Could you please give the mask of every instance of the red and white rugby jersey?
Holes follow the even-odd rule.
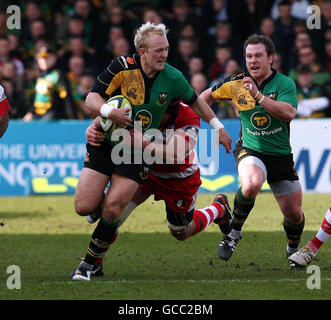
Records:
[[[4,92],[4,88],[0,85],[0,116],[2,116],[7,113],[10,109],[10,106],[8,101],[6,97]]]
[[[153,166],[151,173],[155,176],[161,178],[167,179],[174,178],[185,178],[191,175],[199,169],[198,165],[197,156],[194,148],[187,156],[186,154],[185,163],[177,164],[157,164]],[[177,116],[174,122],[165,129],[173,129],[173,132],[183,132],[195,140],[197,140],[200,128],[200,119],[191,108],[187,105],[181,102],[180,105]],[[164,130],[164,137],[165,143],[171,139],[172,135],[166,135],[166,130]]]

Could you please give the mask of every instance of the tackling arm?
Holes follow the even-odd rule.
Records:
[[[87,140],[88,143],[93,146],[101,146],[102,141],[105,139],[103,131],[101,127],[100,121],[100,117],[96,117],[86,130],[85,133]]]
[[[136,140],[135,145],[141,145],[142,149],[149,153],[153,157],[162,158],[165,163],[173,164],[177,164],[183,162],[186,156],[191,153],[197,141],[198,140],[182,130],[176,130],[176,131],[167,144],[151,142],[144,138],[140,131],[134,129],[130,131]]]

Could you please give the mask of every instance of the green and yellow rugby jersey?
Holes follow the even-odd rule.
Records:
[[[34,110],[35,114],[42,116],[46,114],[56,103],[59,103],[59,99],[66,99],[68,95],[68,92],[61,78],[59,71],[52,69],[42,74],[42,75],[37,78],[35,89],[34,104],[33,102]]]
[[[289,123],[285,121],[276,118],[271,115],[259,104],[253,99],[248,90],[244,88],[243,81],[243,77],[248,76],[242,73],[227,78],[221,83],[216,84],[212,89],[212,97],[216,100],[223,100],[225,99],[232,100],[239,112],[241,121],[241,138],[243,142],[243,146],[262,153],[272,155],[285,155],[291,153]],[[272,75],[263,82],[259,89],[265,96],[274,100],[287,102],[297,109],[297,95],[296,86],[293,80],[286,76],[274,70]]]
[[[104,98],[108,100],[109,96],[122,95],[126,97],[130,102],[132,106],[132,120],[141,122],[142,129],[144,132],[149,129],[155,129],[159,127],[162,118],[165,111],[169,105],[175,105],[180,100],[190,105],[198,98],[194,91],[180,71],[166,63],[163,70],[158,73],[156,77],[152,78],[147,77],[141,67],[139,55],[135,54],[133,55],[116,57],[109,66],[98,76],[94,85],[91,91],[99,93]]]

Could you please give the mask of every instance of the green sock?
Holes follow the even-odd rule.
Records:
[[[97,226],[92,235],[92,238],[89,245],[84,261],[89,264],[94,264],[96,260],[100,258],[102,254],[106,251],[110,244],[116,232],[120,221],[112,222],[108,222],[102,217],[101,217]]]
[[[303,219],[301,223],[297,224],[294,224],[290,222],[284,217],[283,223],[283,227],[286,233],[287,238],[288,242],[288,246],[291,248],[297,248],[299,245],[304,227],[305,223],[305,217],[303,214]]]
[[[234,218],[233,222],[232,227],[234,230],[241,231],[242,227],[246,220],[255,203],[255,198],[253,199],[249,199],[245,197],[242,193],[241,187],[240,187],[237,192],[235,196],[233,212],[234,214]]]

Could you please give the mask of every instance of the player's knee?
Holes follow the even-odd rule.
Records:
[[[300,224],[302,221],[304,217],[303,218],[303,214],[301,206],[300,206],[292,208],[284,209],[284,215],[288,221],[294,224]]]
[[[124,208],[123,207],[119,201],[113,201],[109,202],[108,200],[108,202],[104,204],[102,215],[106,220],[112,221],[116,221],[120,219],[121,213]]]
[[[242,185],[242,192],[245,197],[249,199],[252,199],[256,197],[260,191],[262,187],[262,185],[260,181],[254,180],[250,180]]]
[[[182,232],[175,231],[171,229],[170,230],[171,235],[177,239],[177,240],[182,241],[186,240],[189,236],[189,235],[186,231]]]
[[[186,240],[188,238],[192,235],[192,230],[194,229],[193,222],[194,224],[193,219],[191,222],[185,225],[180,226],[171,224],[168,220],[167,222],[171,235],[175,237],[177,240],[182,241]]]
[[[84,201],[79,201],[75,200],[75,206],[74,204],[75,210],[75,211],[78,215],[82,216],[86,216],[92,213],[96,210],[98,206],[91,206],[91,203]]]

